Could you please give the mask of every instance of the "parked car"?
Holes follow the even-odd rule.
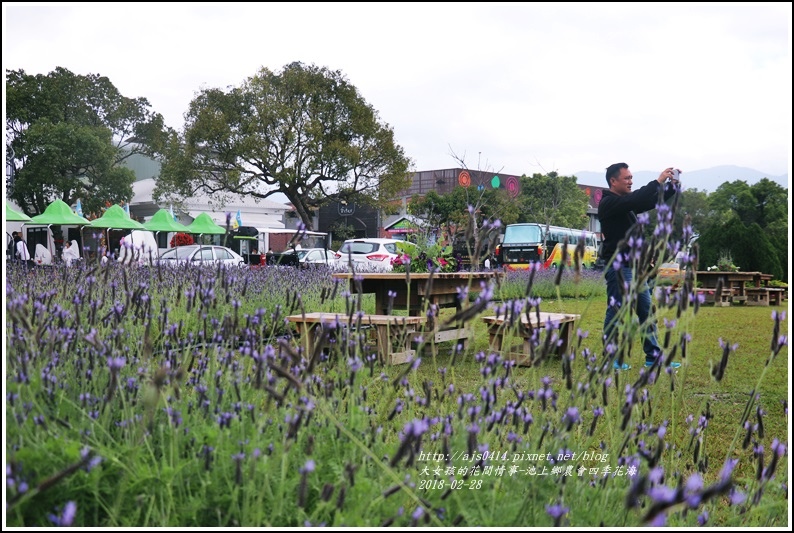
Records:
[[[240,266],[244,265],[244,261],[243,257],[227,247],[212,245],[197,245],[193,245],[181,246],[172,248],[162,253],[156,263],[166,265],[177,265],[189,262],[196,265],[203,264],[213,264],[220,263],[226,266]]]
[[[266,264],[270,266],[299,266],[299,259],[295,250],[290,249],[280,253],[268,253],[266,256]]]
[[[384,238],[360,238],[345,241],[336,254],[336,263],[339,268],[348,269],[352,261],[355,271],[392,271],[391,260],[399,255],[398,242],[411,247],[415,245],[406,241]]]
[[[299,263],[301,267],[307,268],[311,266],[321,265],[332,266],[336,266],[336,253],[335,251],[322,248],[306,248],[297,250],[296,251]]]

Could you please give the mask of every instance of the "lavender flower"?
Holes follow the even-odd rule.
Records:
[[[83,447],[80,453],[82,460],[88,460],[84,467],[85,471],[89,472],[101,463],[103,459],[102,457],[97,455],[93,455],[89,447]]]
[[[305,506],[307,486],[307,475],[315,470],[315,464],[314,460],[310,459],[299,469],[299,473],[301,474],[301,478],[298,491],[298,499],[297,503],[300,508]]]
[[[76,516],[77,504],[73,501],[68,501],[64,506],[61,515],[57,516],[52,514],[48,515],[49,520],[56,526],[61,527],[71,527]]]
[[[746,500],[747,496],[740,491],[735,489],[731,491],[729,498],[730,505],[741,505]]]
[[[117,373],[126,363],[126,359],[122,357],[108,357],[107,360],[108,366],[111,372]]]
[[[417,438],[424,434],[429,428],[428,422],[424,419],[414,419],[414,420],[406,424],[403,429],[403,434],[405,439]]]
[[[546,505],[545,507],[547,514],[553,518],[555,527],[559,527],[561,525],[562,519],[569,511],[569,507],[564,507],[558,503],[553,505]]]
[[[652,500],[656,503],[665,504],[669,504],[675,501],[676,490],[665,485],[659,485],[651,488],[648,493]]]
[[[720,474],[720,478],[722,482],[726,482],[730,481],[733,471],[735,467],[739,460],[730,458],[726,460],[726,461],[722,469]]]
[[[648,481],[653,484],[657,484],[657,485],[661,483],[663,479],[663,475],[664,471],[662,467],[654,467],[648,474]]]
[[[569,407],[564,415],[562,420],[566,425],[566,430],[570,430],[573,426],[575,424],[579,423],[580,419],[579,411],[577,407]]]
[[[299,469],[299,472],[302,474],[306,473],[310,473],[314,471],[316,466],[315,461],[311,459],[308,459],[304,465],[304,466]]]
[[[704,485],[703,480],[699,473],[695,472],[686,480],[684,487],[684,495],[687,503],[690,508],[695,509],[701,503],[702,497],[701,491],[702,491]]]

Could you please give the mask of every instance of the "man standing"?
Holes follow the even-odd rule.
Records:
[[[16,250],[15,245],[16,247],[18,232],[14,230],[11,235],[11,240],[6,239],[6,254],[8,257],[8,261],[11,262],[16,256]]]
[[[663,171],[657,178],[632,193],[632,174],[626,163],[615,163],[607,168],[605,177],[610,189],[604,192],[598,208],[598,216],[604,238],[600,253],[600,259],[606,262],[607,302],[604,326],[604,345],[617,344],[617,330],[616,317],[624,299],[625,287],[629,287],[632,279],[632,268],[629,259],[629,246],[625,243],[620,243],[637,221],[637,214],[654,209],[660,197],[660,190],[664,186],[663,197],[665,201],[674,195],[679,184],[677,171],[670,167]],[[640,325],[644,329],[643,340],[643,350],[645,354],[645,366],[652,366],[661,353],[654,320],[648,320],[651,309],[651,292],[646,282],[637,287],[636,310]],[[631,366],[616,359],[612,367],[619,370],[629,370]],[[671,368],[680,368],[680,363],[672,362]]]
[[[25,241],[21,238],[20,234],[14,235],[15,247],[15,251],[17,259],[23,263],[28,266],[32,266],[32,262],[30,254]]]

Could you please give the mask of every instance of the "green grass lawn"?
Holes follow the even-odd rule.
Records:
[[[224,527],[371,526],[614,526],[665,525],[787,526],[788,454],[781,455],[773,477],[768,469],[788,440],[788,346],[769,363],[774,324],[771,307],[690,308],[671,326],[674,340],[688,335],[686,358],[677,373],[648,380],[639,338],[632,342],[628,372],[590,371],[602,358],[603,286],[594,277],[585,290],[563,284],[560,294],[589,294],[580,298],[554,298],[557,288],[546,280],[540,310],[581,314],[577,327],[585,333],[568,354],[570,374],[560,356],[551,356],[535,367],[510,367],[489,350],[485,326],[479,316],[473,319],[474,341],[453,359],[451,342],[422,346],[421,363],[380,367],[357,331],[339,330],[313,362],[295,351],[301,340],[288,335],[283,315],[318,310],[341,312],[348,307],[341,290],[334,293],[328,276],[289,269],[220,272],[208,270],[162,271],[113,268],[56,273],[10,271],[6,305],[6,419],[7,525],[50,526],[75,506],[74,526],[138,527],[219,526]],[[720,381],[711,376],[724,355],[719,339],[735,350]],[[721,472],[728,458],[738,460],[726,486]],[[712,487],[723,487],[693,504],[676,498],[704,494]],[[659,309],[660,328],[675,317],[675,309]],[[361,298],[363,312],[374,312],[373,295]],[[537,455],[562,456],[569,452],[579,459],[541,460]],[[504,454],[481,462],[473,457],[486,451]],[[634,470],[634,475],[607,474],[600,468]],[[553,476],[534,475],[534,468],[557,468]],[[788,336],[788,320],[781,321],[779,335]],[[504,287],[517,299],[522,287]],[[430,460],[421,454],[438,454],[448,460]]]
[[[678,322],[676,332],[686,331],[691,337],[685,360],[678,355],[675,360],[684,364],[671,379],[665,375],[651,392],[653,411],[642,417],[645,425],[668,423],[667,445],[671,448],[663,467],[670,472],[697,472],[699,463],[705,482],[716,482],[720,476],[720,466],[729,458],[741,458],[734,471],[737,478],[749,483],[756,475],[757,463],[747,459],[757,445],[769,444],[773,437],[785,443],[788,433],[788,415],[789,377],[788,350],[785,346],[769,365],[774,323],[771,312],[787,311],[788,301],[782,307],[755,307],[739,305],[730,307],[701,306],[696,315],[688,314]],[[411,378],[412,385],[440,381],[438,368],[447,367],[448,380],[461,390],[475,390],[482,386],[481,363],[475,360],[475,353],[489,353],[487,332],[483,321],[475,319],[475,340],[464,356],[458,355],[453,366],[452,343],[441,343],[434,349],[426,345],[422,363]],[[546,299],[540,304],[543,311],[581,314],[576,327],[587,334],[576,351],[602,352],[600,336],[603,327],[605,298],[601,295],[587,298]],[[512,370],[511,379],[517,388],[535,388],[542,377],[549,377],[553,387],[562,387],[565,381],[560,357],[553,357],[534,367],[519,367]],[[616,376],[622,387],[639,379],[644,360],[641,341],[637,338],[632,346],[630,362],[633,368]],[[756,432],[745,446],[746,432],[740,423],[752,393],[758,395],[749,415],[749,422],[755,425],[759,406],[762,414],[763,436]],[[615,442],[621,418],[613,416],[607,423],[601,423],[589,443]],[[736,351],[730,355],[724,377],[718,382],[712,375],[712,368],[720,363],[723,354],[720,339],[729,346],[738,345]],[[708,412],[708,430],[704,432],[695,457],[695,444],[688,429]],[[572,364],[574,386],[586,381],[586,361],[578,355]],[[739,522],[718,512],[712,513],[712,522],[727,524]],[[777,486],[779,499],[777,512],[785,508],[785,481]],[[663,328],[665,318],[674,319],[676,310],[660,309],[659,324]],[[386,369],[390,378],[401,375],[403,366]],[[783,319],[779,335],[788,336],[788,321]],[[561,393],[559,410],[563,411],[566,401]],[[375,391],[381,390],[378,380],[371,380]],[[452,315],[451,310],[443,310],[442,316]],[[686,419],[691,415],[694,421],[691,425]],[[364,310],[371,302],[364,300]],[[665,335],[660,332],[660,343]]]
[[[760,396],[760,403],[767,415],[764,421],[766,433],[784,439],[788,433],[788,416],[784,413],[789,393],[788,350],[785,346],[766,371],[762,382],[757,382],[769,357],[773,323],[770,317],[773,310],[787,310],[788,301],[784,301],[785,307],[753,307],[741,306],[723,307],[703,306],[687,328],[692,338],[686,360],[675,358],[684,364],[675,375],[682,407],[680,413],[697,415],[705,409],[705,403],[709,402],[714,418],[710,426],[711,450],[716,456],[721,451],[726,454],[738,430],[736,421],[740,419],[750,394],[754,389]],[[589,333],[580,346],[598,354],[601,350],[601,335],[606,304],[602,296],[588,299],[547,300],[541,304],[544,311],[581,314],[576,328]],[[559,357],[543,362],[539,368],[519,367],[513,371],[513,377],[521,383],[549,375],[555,384],[563,382],[562,367]],[[478,383],[480,365],[469,355],[456,365],[455,374],[460,383]],[[711,375],[711,368],[720,362],[722,350],[718,341],[721,337],[728,344],[739,344],[738,349],[730,358],[724,378],[718,383]],[[624,381],[637,379],[644,362],[641,340],[636,338],[632,349],[631,370],[619,374]],[[488,351],[488,337],[484,322],[476,319],[473,352]],[[419,379],[432,377],[437,370],[426,355],[417,372]],[[451,360],[451,343],[445,343],[436,357],[436,366],[448,365]],[[660,395],[656,415],[670,418],[669,395]],[[584,374],[584,360],[579,356],[573,364],[573,376]],[[787,321],[782,322],[780,335],[788,335]],[[671,311],[660,313],[660,318],[674,316]],[[391,373],[400,371],[392,368]]]

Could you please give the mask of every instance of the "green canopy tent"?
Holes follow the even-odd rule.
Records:
[[[10,205],[7,199],[5,205],[6,209],[4,217],[4,220],[8,222],[23,222],[23,227],[25,222],[31,221],[31,218],[24,214],[13,209]],[[13,248],[14,244],[12,236],[7,231],[7,241],[9,249]],[[11,251],[11,256],[12,258],[15,252]]]
[[[92,222],[74,213],[71,207],[60,199],[56,199],[45,209],[44,213],[31,218],[31,224],[42,225],[88,225]]]
[[[90,224],[91,222],[84,218],[74,213],[70,206],[60,199],[55,199],[45,210],[42,214],[32,217],[28,225],[46,225],[51,233],[51,225],[70,225],[85,226]],[[53,256],[55,256],[54,250],[50,250]]]
[[[188,227],[174,220],[170,213],[165,209],[159,209],[149,221],[143,224],[144,228],[156,232],[162,231],[175,232],[190,233]]]
[[[6,210],[4,220],[10,222],[26,222],[31,221],[31,218],[23,213],[17,211],[13,209],[10,205],[8,201],[5,202]]]
[[[109,248],[110,246],[109,232],[111,229],[118,230],[122,230],[126,229],[135,230],[148,230],[140,223],[131,219],[127,213],[121,206],[114,204],[106,210],[101,217],[90,222],[90,226],[96,228],[104,228],[106,233],[106,240]]]
[[[91,227],[96,227],[110,229],[137,229],[142,230],[146,229],[142,224],[130,218],[130,217],[122,207],[116,204],[108,208],[101,217],[90,222]]]
[[[190,233],[190,230],[184,225],[174,220],[172,215],[166,209],[159,209],[149,221],[143,224],[144,228],[155,233],[157,235],[163,231],[167,232]],[[158,258],[159,256],[159,247],[158,249]]]
[[[191,224],[186,227],[189,233],[197,234],[201,235],[206,234],[226,234],[226,229],[216,224],[207,213],[200,213]]]
[[[187,226],[188,232],[199,235],[199,245],[201,248],[201,236],[205,234],[218,234],[216,235],[226,234],[226,229],[216,224],[207,213],[200,213],[191,224]]]

